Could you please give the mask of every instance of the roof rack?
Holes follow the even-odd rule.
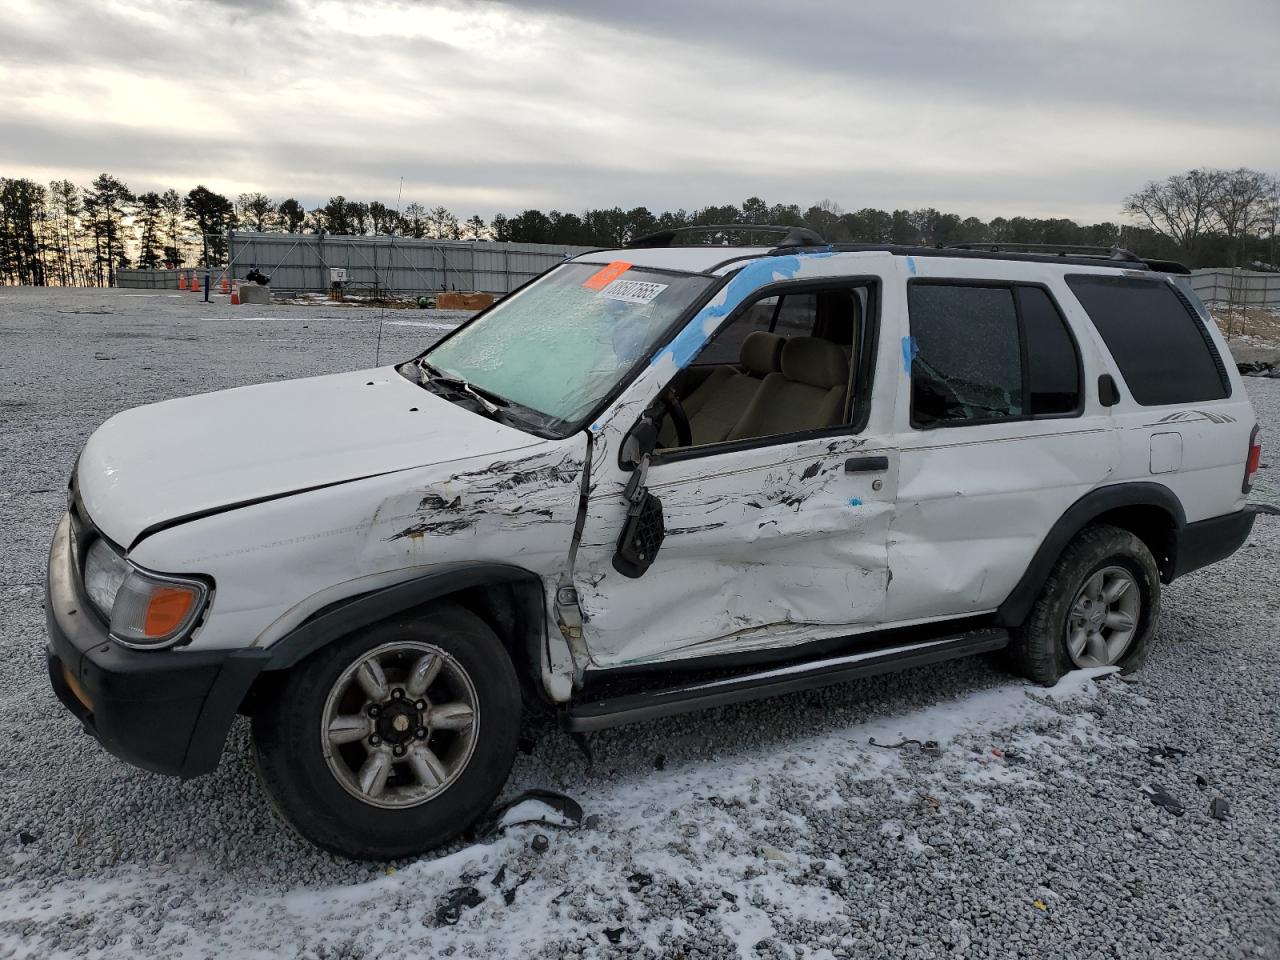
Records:
[[[842,252],[886,252],[896,256],[943,257],[978,259],[993,259],[1092,266],[1105,266],[1185,275],[1191,273],[1187,267],[1174,261],[1143,258],[1127,250],[1116,247],[1003,243],[958,243],[945,246],[927,246],[886,243],[836,243],[830,248]]]
[[[987,251],[995,253],[1004,252],[1018,252],[1065,257],[1070,256],[1095,257],[1146,265],[1146,261],[1127,249],[1113,246],[1062,244],[959,242],[946,245],[944,249],[954,249]]]
[[[626,244],[625,248],[654,248],[684,245],[675,243],[680,238],[698,233],[707,234],[724,233],[741,234],[764,233],[782,234],[782,239],[773,246],[779,248],[828,246],[828,242],[815,232],[803,227],[755,224],[709,224],[668,229],[635,239]]]

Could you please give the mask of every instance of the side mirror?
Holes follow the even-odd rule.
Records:
[[[647,410],[624,438],[619,454],[619,464],[622,469],[633,471],[623,493],[628,509],[612,562],[616,571],[630,578],[637,578],[643,575],[652,563],[665,537],[665,521],[661,501],[646,489],[647,475],[650,456],[658,444],[658,425]]]
[[[631,503],[612,561],[614,569],[625,576],[633,579],[642,576],[653,562],[665,538],[665,526],[663,506],[659,498],[640,486],[635,500]]]
[[[636,470],[647,456],[653,453],[658,444],[658,425],[646,412],[636,423],[623,439],[619,453],[619,467],[625,470]]]

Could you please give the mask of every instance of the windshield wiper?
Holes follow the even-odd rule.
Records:
[[[511,404],[506,399],[481,388],[476,387],[461,378],[447,376],[423,358],[415,362],[424,378],[423,384],[432,384],[451,389],[472,399],[492,418],[498,418],[506,413],[506,409]]]

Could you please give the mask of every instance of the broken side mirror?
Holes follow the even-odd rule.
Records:
[[[652,454],[658,444],[658,426],[656,420],[646,411],[626,435],[622,442],[619,453],[619,467],[624,470],[638,470],[645,458]]]
[[[643,575],[652,563],[665,537],[665,523],[661,501],[647,490],[646,483],[650,457],[658,442],[658,428],[656,422],[646,412],[627,435],[619,454],[620,466],[633,471],[623,494],[627,504],[626,517],[612,562],[616,571],[630,578],[637,578]]]
[[[665,537],[665,524],[661,500],[644,488],[640,486],[637,496],[629,505],[626,518],[612,563],[615,570],[625,576],[633,579],[642,576],[651,565]]]

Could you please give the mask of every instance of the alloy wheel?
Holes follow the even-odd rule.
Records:
[[[347,667],[332,686],[325,704],[320,733],[324,755],[331,772],[348,793],[365,803],[384,808],[408,808],[424,803],[447,789],[462,774],[474,751],[479,726],[477,694],[470,678],[455,658],[434,644],[407,640],[383,644],[369,651]]]
[[[1084,668],[1114,665],[1121,659],[1137,634],[1141,619],[1142,605],[1141,591],[1133,574],[1126,567],[1111,565],[1096,571],[1088,577],[1078,592],[1069,609],[1066,628],[1067,651],[1075,666]]]

